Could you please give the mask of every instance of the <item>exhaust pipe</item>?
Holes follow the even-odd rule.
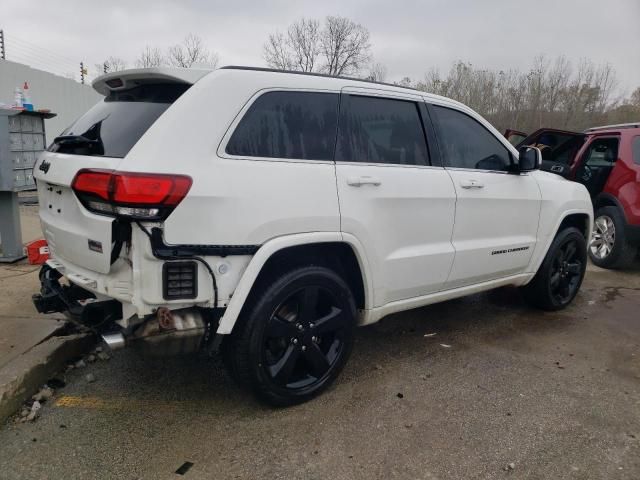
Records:
[[[125,338],[123,334],[118,332],[119,333],[114,333],[106,334],[102,335],[102,340],[109,349],[113,351],[121,349],[125,347],[126,343]]]
[[[205,322],[201,310],[194,308],[182,309],[172,311],[164,307],[157,310],[156,315],[138,325],[130,332],[125,331],[101,335],[104,344],[112,350],[122,349],[126,346],[133,346],[142,350],[151,355],[173,355],[190,353],[198,351],[205,333]]]

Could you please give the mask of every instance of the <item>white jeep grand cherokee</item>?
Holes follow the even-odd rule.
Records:
[[[374,323],[388,314],[506,285],[522,286],[525,297],[535,305],[550,310],[566,307],[579,290],[586,267],[586,243],[592,224],[592,205],[585,186],[539,171],[540,151],[530,147],[518,152],[482,117],[458,102],[406,88],[350,79],[240,67],[227,67],[212,72],[161,68],[123,71],[101,76],[92,86],[106,97],[55,139],[35,167],[43,228],[52,256],[41,272],[42,290],[33,299],[40,312],[63,311],[100,334],[112,348],[135,343],[158,353],[221,349],[233,375],[265,401],[281,406],[302,402],[320,393],[336,378],[351,352],[355,326]]]

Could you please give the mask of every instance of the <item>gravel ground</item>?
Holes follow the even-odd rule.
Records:
[[[216,361],[193,358],[148,359],[132,351],[119,352],[110,360],[96,359],[63,375],[67,385],[45,402],[34,423],[17,423],[13,419],[0,428],[0,479],[176,478],[355,479],[385,478],[444,479],[534,478],[539,479],[640,479],[640,269],[625,273],[604,271],[591,267],[576,303],[561,313],[543,313],[526,308],[515,289],[503,289],[388,317],[378,324],[360,329],[352,358],[336,385],[320,398],[304,405],[280,410],[264,407],[237,388]]]

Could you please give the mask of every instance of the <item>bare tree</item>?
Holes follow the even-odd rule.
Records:
[[[95,66],[97,72],[104,73],[114,72],[121,71],[127,68],[127,62],[123,59],[119,57],[110,56],[101,64],[96,64]]]
[[[387,75],[387,68],[382,63],[374,62],[370,65],[368,74],[366,75],[365,79],[372,81],[379,82],[385,82]]]
[[[488,119],[500,130],[512,128],[529,132],[541,127],[562,128],[578,130],[610,121],[633,121],[634,111],[640,119],[640,88],[637,94],[638,110],[633,109],[633,96],[625,101],[612,100],[616,84],[615,72],[609,64],[597,67],[587,60],[581,60],[575,70],[565,57],[558,57],[552,61],[538,56],[533,62],[532,68],[526,72],[515,70],[497,71],[476,67],[469,63],[459,61],[454,63],[446,76],[433,69],[426,74],[423,80],[416,84],[416,88],[432,93],[443,95],[465,103],[476,110]]]
[[[267,64],[269,67],[281,70],[293,70],[293,62],[285,36],[281,32],[277,32],[270,35],[263,48],[263,54]]]
[[[395,82],[396,85],[404,87],[412,87],[413,83],[410,77],[404,76],[399,82]]]
[[[366,28],[344,17],[327,16],[322,28],[318,20],[304,18],[290,25],[285,34],[278,32],[271,34],[264,46],[264,58],[270,67],[280,69],[290,69],[307,72],[320,71],[333,75],[356,75],[369,64],[370,54],[369,32]]]
[[[193,34],[188,34],[181,44],[177,44],[172,46],[168,49],[167,60],[170,65],[178,67],[189,68],[196,64],[202,64],[215,68],[218,63],[218,55],[214,52],[210,52],[200,37]]]
[[[549,70],[547,75],[545,93],[545,108],[550,112],[554,112],[559,106],[562,94],[566,89],[571,73],[571,65],[565,56],[560,56],[556,58],[553,66]]]
[[[344,17],[328,16],[326,22],[322,37],[322,51],[326,61],[325,70],[331,75],[344,75],[355,74],[369,62],[371,45],[369,41],[370,37],[369,31],[364,27]]]
[[[312,72],[316,66],[320,49],[320,23],[316,20],[303,18],[289,27],[287,34],[287,44],[292,54],[293,64],[297,70],[308,72]]]
[[[140,68],[144,68],[157,67],[165,65],[166,61],[159,48],[155,47],[146,46],[140,56],[136,61],[136,66]]]
[[[640,108],[640,87],[637,87],[631,95],[629,103],[634,106]]]

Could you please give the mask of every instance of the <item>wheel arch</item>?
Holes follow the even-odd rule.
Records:
[[[531,260],[529,271],[533,276],[539,269],[554,239],[561,230],[568,227],[574,227],[581,231],[588,243],[590,237],[593,224],[593,212],[580,209],[571,209],[565,211],[556,221],[554,227],[547,236],[540,237],[536,247],[536,251]]]
[[[570,213],[563,217],[560,223],[556,229],[553,237],[555,238],[559,232],[566,228],[570,227],[574,227],[578,229],[583,235],[588,242],[591,230],[591,220],[590,216],[586,213]]]
[[[594,211],[600,208],[609,206],[618,208],[621,212],[626,223],[627,222],[626,213],[624,208],[620,200],[613,195],[608,193],[603,192],[596,196],[593,201]]]
[[[217,334],[230,334],[251,294],[261,281],[273,275],[299,265],[323,265],[338,271],[343,276],[353,292],[357,308],[361,310],[371,308],[372,294],[368,264],[358,242],[343,238],[340,232],[320,232],[290,235],[276,238],[265,243],[252,258],[241,278],[221,319],[217,330]]]

